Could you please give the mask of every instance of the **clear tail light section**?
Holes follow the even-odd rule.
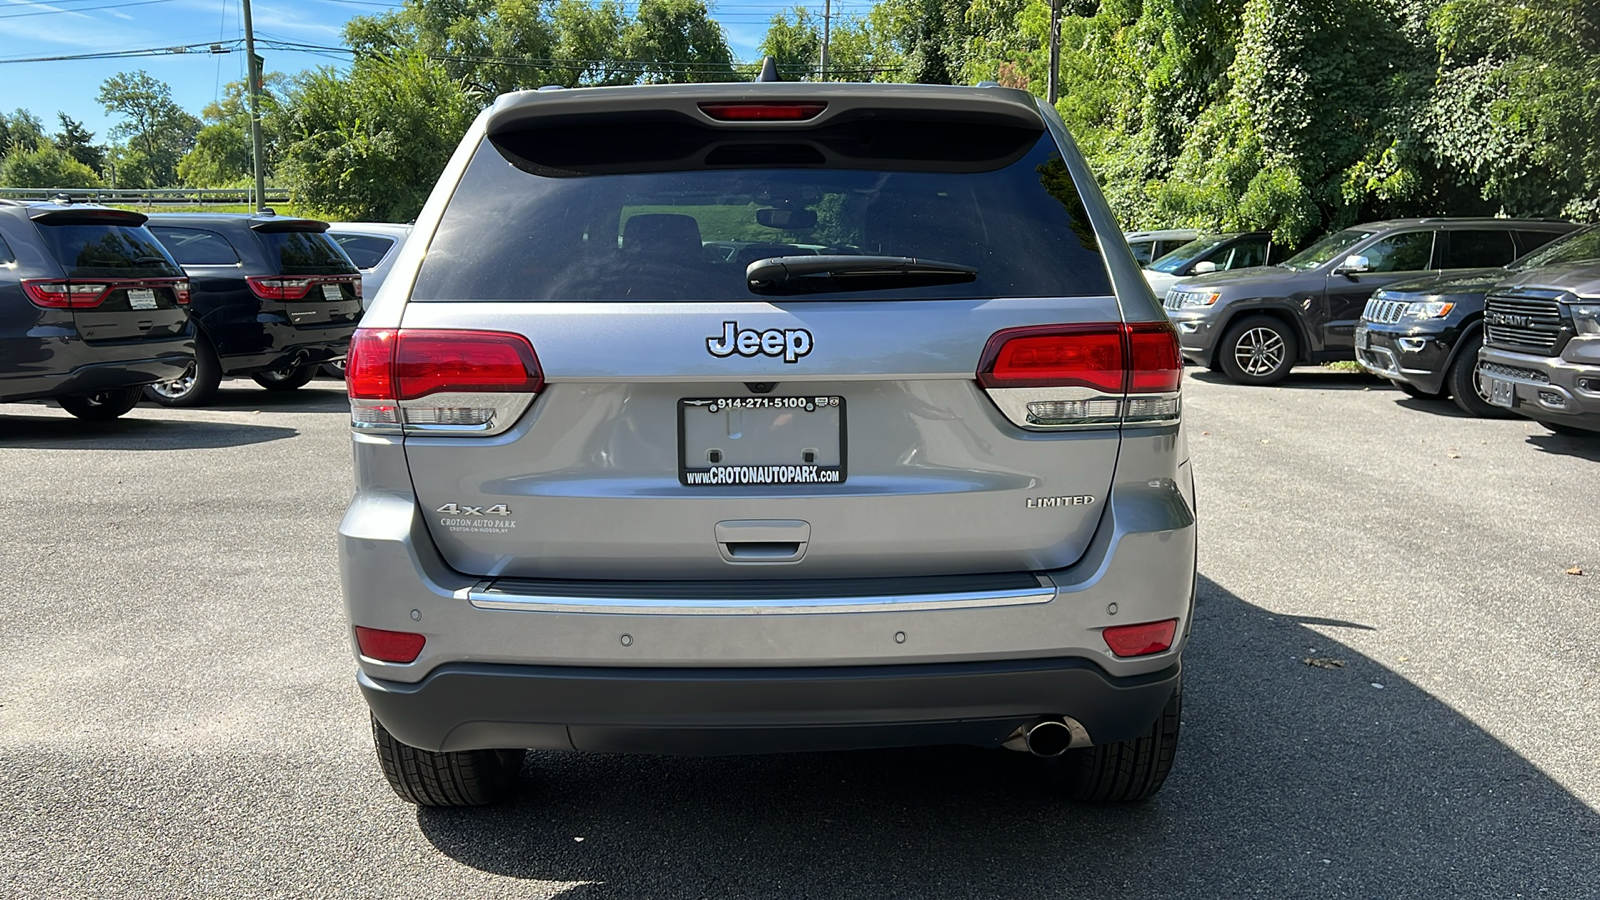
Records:
[[[997,406],[1015,425],[1035,430],[1114,428],[1129,425],[1156,425],[1176,423],[1180,415],[1182,363],[1176,331],[1168,321],[1141,323],[1106,323],[1033,326],[999,331],[990,338],[980,362],[977,379]]]
[[[532,402],[543,385],[542,373],[531,343],[521,334],[473,330],[357,329],[347,355],[346,381],[352,407],[352,426],[359,430],[384,433],[452,433],[483,436],[498,434],[511,427]]]

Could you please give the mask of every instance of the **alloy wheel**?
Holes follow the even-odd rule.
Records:
[[[1255,327],[1241,333],[1234,347],[1234,358],[1240,369],[1249,375],[1258,376],[1268,375],[1276,371],[1285,363],[1286,345],[1280,334],[1271,328]]]

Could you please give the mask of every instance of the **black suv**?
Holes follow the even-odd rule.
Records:
[[[194,332],[188,321],[189,284],[181,270],[145,227],[146,217],[138,213],[62,200],[29,204],[0,199],[0,402],[54,398],[66,411],[81,419],[110,420],[130,411],[138,401],[144,385],[178,376],[194,361]]]
[[[1504,407],[1491,404],[1487,390],[1474,375],[1483,338],[1482,330],[1486,296],[1496,284],[1537,269],[1593,259],[1600,240],[1600,226],[1592,226],[1560,238],[1504,267],[1478,270],[1402,282],[1378,291],[1367,304],[1355,335],[1357,361],[1370,372],[1390,379],[1396,386],[1415,397],[1440,398],[1448,394],[1463,411],[1485,418],[1512,415]]]
[[[1556,433],[1600,437],[1600,229],[1598,225],[1573,238],[1560,260],[1536,269],[1524,269],[1494,288],[1486,299],[1484,347],[1480,350],[1478,371],[1482,391],[1491,403],[1536,420]]]
[[[1186,279],[1169,290],[1164,301],[1169,316],[1178,327],[1184,358],[1222,372],[1237,383],[1264,385],[1280,382],[1295,364],[1354,359],[1354,332],[1366,303],[1375,291],[1394,283],[1444,271],[1502,266],[1578,226],[1566,222],[1510,219],[1425,218],[1372,222],[1329,234],[1277,266],[1241,269]]]
[[[150,386],[147,397],[166,406],[202,406],[214,396],[222,376],[248,375],[268,390],[295,390],[310,381],[321,364],[343,358],[362,311],[360,271],[326,233],[327,223],[303,218],[233,214],[159,214],[151,217],[149,228],[187,273],[193,288],[192,312],[198,327],[194,365],[177,378]]]

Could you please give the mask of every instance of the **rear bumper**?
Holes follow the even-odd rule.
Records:
[[[1558,357],[1543,357],[1486,347],[1479,354],[1478,377],[1490,377],[1510,384],[1512,411],[1534,419],[1600,431],[1600,362],[1580,363]],[[1573,341],[1568,344],[1568,355],[1576,354]]]
[[[429,750],[516,748],[695,755],[957,744],[997,747],[1018,728],[1051,716],[1069,715],[1084,726],[1092,742],[1102,744],[1131,739],[1144,732],[1159,715],[1179,682],[1182,666],[1173,658],[1165,669],[1140,675],[1114,678],[1089,660],[1066,658],[921,665],[759,668],[648,668],[532,666],[457,663],[439,667],[419,683],[406,684],[357,675],[366,701],[384,727],[403,743]]]
[[[281,369],[294,365],[330,362],[345,357],[356,325],[352,323],[326,327],[296,327],[279,314],[263,313],[258,319],[261,335],[247,343],[254,348],[249,352],[227,352],[218,356],[223,372],[228,375],[245,375],[263,371]],[[235,344],[246,343],[235,340]]]
[[[44,374],[31,373],[22,377],[0,378],[0,401],[10,402],[82,395],[167,381],[180,377],[194,358],[194,344],[192,335],[177,340],[118,346],[80,346],[72,355],[86,361],[66,371]],[[63,361],[59,353],[56,362]]]

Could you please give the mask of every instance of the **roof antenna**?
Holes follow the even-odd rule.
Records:
[[[775,58],[769,55],[764,58],[761,71],[759,75],[755,80],[758,82],[777,82],[781,81],[777,69]]]

